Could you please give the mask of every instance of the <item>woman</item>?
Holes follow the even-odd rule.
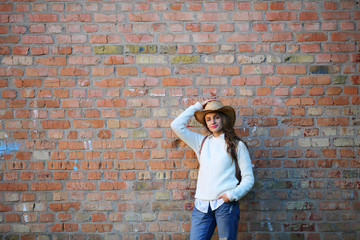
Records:
[[[244,143],[235,135],[234,126],[236,115],[234,109],[229,106],[223,106],[221,102],[217,100],[211,99],[200,103],[198,102],[188,108],[171,123],[172,130],[188,145],[196,152],[200,166],[198,176],[195,198],[195,206],[192,215],[192,220],[190,234],[190,240],[196,240],[211,239],[216,226],[218,226],[218,231],[219,239],[236,239],[240,211],[239,206],[237,201],[247,194],[251,189],[254,183],[254,177],[249,153]],[[196,120],[206,127],[211,133],[209,137],[191,131],[186,128],[186,124],[194,114]],[[235,164],[238,164],[241,174],[241,179],[240,183],[236,176],[236,168]]]

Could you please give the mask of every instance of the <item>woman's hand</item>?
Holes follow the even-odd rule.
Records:
[[[204,108],[208,102],[215,101],[220,101],[214,98],[210,98],[212,99],[208,99],[202,102],[201,103],[202,107]]]
[[[225,193],[221,195],[217,198],[219,199],[223,199],[225,203],[226,202],[230,202],[230,201],[226,194]]]

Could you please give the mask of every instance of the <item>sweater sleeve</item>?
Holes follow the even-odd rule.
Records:
[[[202,135],[198,133],[190,131],[186,126],[188,122],[197,110],[201,110],[203,108],[202,107],[201,103],[197,102],[196,104],[189,107],[174,120],[171,123],[171,127],[175,134],[189,146],[194,150],[197,155],[198,155],[198,151],[200,150],[200,146],[202,141],[205,136]]]
[[[238,156],[238,162],[242,178],[240,183],[236,188],[226,192],[226,194],[230,201],[236,201],[240,199],[246,195],[251,189],[253,186],[255,181],[249,152],[246,146],[243,142],[239,141]]]

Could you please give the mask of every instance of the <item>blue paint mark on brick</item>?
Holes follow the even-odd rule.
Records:
[[[76,171],[78,170],[78,167],[76,166],[74,166],[73,170]],[[75,161],[75,165],[76,165],[78,160],[76,158]]]
[[[9,153],[15,152],[19,150],[20,144],[16,142],[6,142],[0,141],[0,153],[3,154],[11,154]]]

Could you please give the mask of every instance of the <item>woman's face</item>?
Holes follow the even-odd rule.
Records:
[[[223,132],[223,125],[222,120],[220,114],[215,112],[212,112],[205,115],[205,121],[209,130],[212,132],[215,137],[221,135]]]

